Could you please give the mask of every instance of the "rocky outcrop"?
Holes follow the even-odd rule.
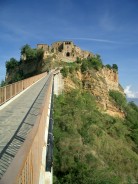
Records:
[[[124,116],[124,112],[123,112],[110,100],[109,93],[110,90],[115,90],[120,92],[124,94],[124,92],[122,88],[121,89],[119,84],[118,77],[118,73],[115,71],[111,69],[105,67],[99,71],[91,70],[85,73],[77,72],[76,75],[76,80],[77,80],[81,81],[82,85],[82,88],[91,92],[96,98],[97,103],[100,109],[105,113],[107,113],[113,116],[117,116],[123,118]],[[65,84],[65,90],[73,89],[78,87],[75,82],[74,82],[69,78],[71,77],[67,77],[64,82]]]

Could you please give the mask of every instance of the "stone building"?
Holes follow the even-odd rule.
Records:
[[[37,44],[37,48],[42,48],[44,51],[44,58],[46,58],[49,56],[47,55],[57,54],[55,55],[59,58],[58,59],[68,62],[71,62],[76,61],[77,57],[83,59],[83,58],[87,58],[92,56],[94,55],[90,52],[81,50],[78,46],[74,45],[75,44],[71,41],[58,41],[60,42],[55,42],[50,46],[46,44]]]

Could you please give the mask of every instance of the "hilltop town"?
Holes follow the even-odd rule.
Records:
[[[61,67],[63,72],[65,90],[75,89],[80,87],[76,83],[77,80],[81,84],[83,89],[89,90],[97,99],[102,109],[108,113],[112,115],[117,115],[122,117],[125,115],[120,110],[116,108],[109,102],[108,93],[111,90],[115,90],[119,91],[124,94],[123,90],[124,89],[120,88],[117,68],[113,68],[112,66],[104,66],[101,59],[99,55],[95,55],[91,52],[83,50],[77,46],[71,41],[62,41],[58,42],[53,42],[50,47],[48,44],[37,44],[37,47],[33,49],[28,45],[25,45],[21,50],[21,59],[19,63],[18,61],[14,67],[9,66],[7,69],[6,81],[9,83],[41,73],[53,69]],[[74,81],[69,77],[69,73],[73,74]],[[13,63],[12,59],[9,64]]]
[[[82,49],[77,46],[71,41],[58,41],[60,42],[55,42],[50,46],[47,44],[37,44],[37,49],[43,49],[44,53],[44,59],[45,59],[50,55],[56,54],[57,58],[60,60],[69,62],[71,61],[75,61],[78,59],[76,58],[86,59],[95,55],[91,53],[92,52],[82,50]]]

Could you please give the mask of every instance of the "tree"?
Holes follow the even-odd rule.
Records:
[[[3,79],[0,84],[0,87],[2,87],[6,85],[6,83]]]
[[[118,71],[118,66],[115,64],[112,65],[113,70]]]
[[[36,54],[35,50],[31,48],[27,43],[26,45],[22,47],[21,52],[22,55],[25,56],[27,61],[34,61],[32,60],[36,59]]]
[[[112,69],[111,65],[107,64],[106,67],[110,69]]]
[[[19,64],[19,62],[14,58],[12,58],[8,61],[6,61],[6,67],[7,71],[12,70],[10,69],[15,69]]]
[[[43,58],[44,53],[43,49],[37,49],[36,52],[37,60],[38,62],[42,60]]]
[[[43,55],[44,53],[43,49],[33,49],[27,44],[21,48],[21,55],[24,56],[25,56],[25,60],[29,62],[33,61],[36,62],[34,61],[38,62],[42,60],[43,59]]]

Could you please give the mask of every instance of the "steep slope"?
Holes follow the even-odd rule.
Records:
[[[113,117],[101,112],[96,104],[95,97],[88,91],[84,91],[77,89],[73,89],[55,98],[54,125],[54,137],[55,142],[54,153],[54,183],[67,184],[67,183],[84,184],[88,184],[92,183],[97,184],[115,184],[134,183],[138,182],[138,140],[136,134],[138,124],[137,120],[138,116],[138,108],[132,104],[126,105],[126,110],[127,116],[123,119]],[[132,128],[132,122],[134,126]]]
[[[94,183],[95,184],[115,184],[134,183],[138,182],[138,135],[137,137],[138,129],[138,107],[132,102],[128,104],[123,90],[119,83],[117,70],[103,66],[98,67],[85,60],[84,62],[66,64],[61,70],[64,82],[64,92],[60,96],[55,97],[54,126],[55,145],[54,150],[54,183],[67,184],[67,183],[86,184]]]
[[[124,95],[125,95],[123,90],[120,85],[118,79],[118,73],[112,69],[108,69],[107,67],[104,67],[98,71],[94,69],[88,70],[84,72],[81,72],[81,70],[76,71],[78,72],[69,73],[67,77],[65,79],[64,77],[65,91],[69,91],[71,89],[77,89],[79,88],[87,90],[91,92],[96,98],[96,100],[100,109],[106,113],[107,113],[113,116],[118,116],[123,118],[124,116],[124,112],[118,107],[115,104],[111,99],[109,96],[109,91],[112,90],[118,91]]]

